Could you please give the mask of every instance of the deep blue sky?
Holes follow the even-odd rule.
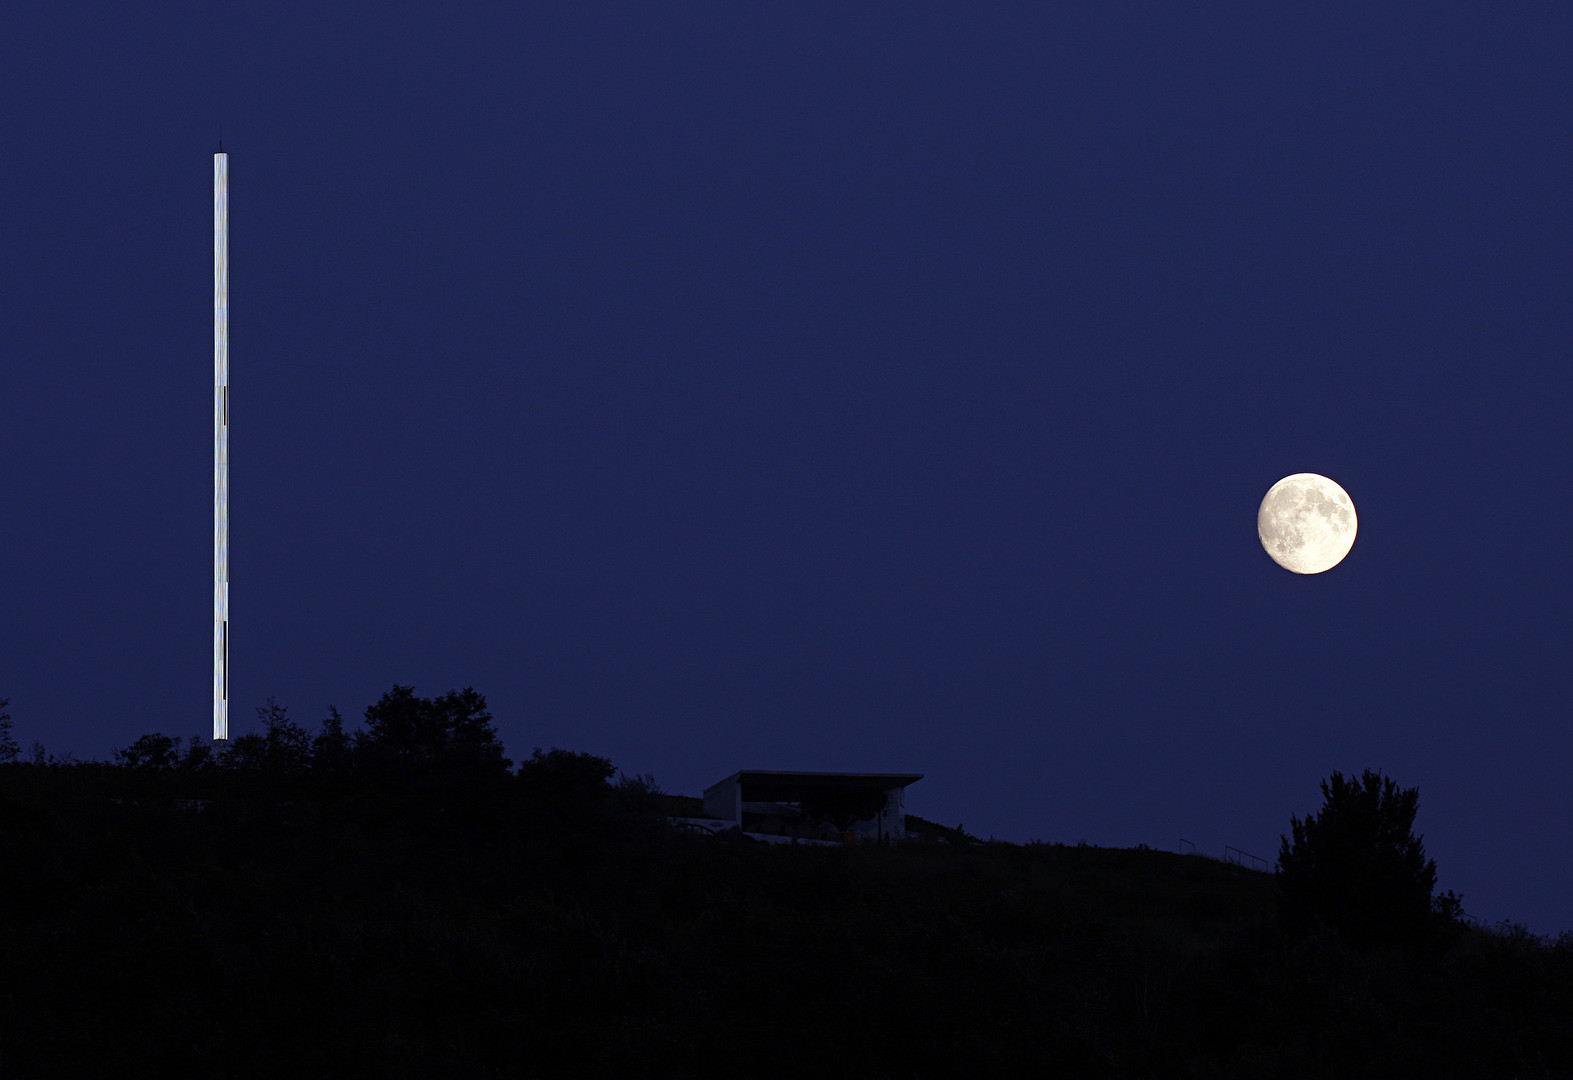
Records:
[[[458,14],[417,5],[103,5],[7,12],[0,55],[0,677],[22,742],[97,758],[149,731],[194,734],[211,726],[211,156],[221,124],[231,169],[233,679],[239,728],[269,694],[314,725],[332,701],[354,718],[395,682],[484,692],[512,757],[552,744],[599,754],[688,794],[739,768],[916,770],[908,810],[988,836],[1274,854],[1290,817],[1317,809],[1322,776],[1374,767],[1421,792],[1420,825],[1441,877],[1477,916],[1573,930],[1569,535],[1573,12],[1565,4],[1251,5],[934,3],[468,5]],[[1271,483],[1297,470],[1329,474],[1352,494],[1362,530],[1345,564],[1311,579],[1280,571],[1257,544],[1255,508]]]

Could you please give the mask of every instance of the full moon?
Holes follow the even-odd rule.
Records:
[[[1324,476],[1312,473],[1297,473],[1281,479],[1270,488],[1260,505],[1258,516],[1259,538],[1268,555],[1280,566],[1295,573],[1307,575],[1325,572],[1340,563],[1350,551],[1356,537],[1357,515],[1350,497],[1340,485]]]

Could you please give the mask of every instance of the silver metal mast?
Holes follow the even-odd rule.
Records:
[[[227,740],[229,736],[229,665],[228,612],[229,590],[228,529],[228,438],[229,416],[228,297],[228,238],[227,155],[221,151],[214,155],[214,375],[215,379],[214,452],[214,669],[213,674],[214,740]]]

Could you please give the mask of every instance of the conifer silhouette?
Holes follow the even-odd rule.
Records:
[[[1418,788],[1401,789],[1394,781],[1368,769],[1357,779],[1335,772],[1320,784],[1325,800],[1319,813],[1291,820],[1292,837],[1283,837],[1276,870],[1284,927],[1292,933],[1302,933],[1320,924],[1330,927],[1355,947],[1416,942],[1431,925],[1432,895],[1436,879],[1436,863],[1426,858],[1422,838],[1412,832],[1418,804]]]

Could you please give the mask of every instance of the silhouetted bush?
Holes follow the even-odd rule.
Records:
[[[1369,768],[1356,780],[1335,772],[1321,784],[1325,802],[1319,813],[1291,820],[1292,838],[1283,836],[1277,866],[1277,879],[1285,929],[1293,934],[1304,934],[1319,924],[1328,926],[1358,948],[1382,944],[1414,944],[1426,938],[1433,927],[1432,896],[1436,878],[1436,862],[1426,859],[1422,839],[1411,831],[1418,806],[1418,788],[1403,789]]]
[[[616,771],[610,760],[590,754],[554,748],[544,752],[538,747],[533,750],[531,758],[521,763],[516,775],[517,785],[522,795],[534,806],[559,817],[589,816],[604,811],[610,804],[610,779]]]

